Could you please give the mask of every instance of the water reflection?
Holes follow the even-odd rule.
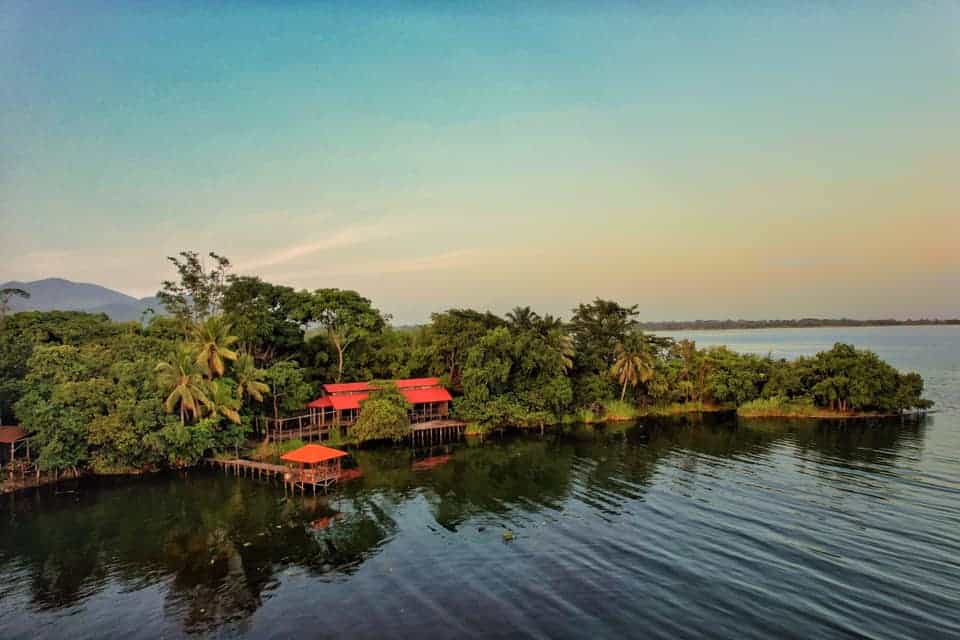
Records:
[[[827,480],[844,470],[869,471],[873,483],[902,459],[916,460],[924,437],[924,423],[831,424],[820,421],[743,421],[731,416],[703,416],[594,427],[581,426],[536,435],[508,436],[414,452],[402,449],[360,450],[354,455],[364,475],[328,496],[285,496],[281,488],[266,482],[205,472],[117,481],[88,481],[71,488],[5,496],[0,527],[0,603],[9,608],[25,596],[34,611],[54,611],[72,607],[115,584],[128,591],[162,586],[164,614],[190,633],[229,626],[239,632],[280,583],[287,568],[296,568],[319,581],[348,580],[364,562],[386,547],[403,529],[414,530],[416,516],[402,515],[405,506],[423,499],[434,524],[451,533],[468,524],[496,523],[539,514],[558,514],[579,504],[600,519],[614,521],[661,483],[672,483],[679,495],[691,495],[730,465],[777,465],[779,456]],[[8,627],[14,636],[26,628]]]
[[[84,482],[66,494],[55,495],[49,490],[11,497],[0,533],[3,565],[18,568],[22,578],[29,582],[32,605],[39,610],[69,606],[102,589],[111,580],[120,580],[128,589],[141,589],[161,581],[167,585],[165,606],[170,613],[178,613],[186,630],[203,630],[245,618],[262,605],[264,593],[277,583],[276,573],[287,565],[298,565],[319,576],[333,572],[347,575],[392,534],[396,526],[387,512],[363,497],[284,497],[282,490],[247,479],[197,473],[178,477],[145,478],[138,481]],[[0,592],[0,600],[12,596],[18,585],[11,585]],[[327,518],[332,525],[319,528],[314,524]]]

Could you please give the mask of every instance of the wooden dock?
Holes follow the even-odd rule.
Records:
[[[440,419],[415,423],[411,424],[411,439],[414,446],[439,444],[461,438],[466,428],[466,422],[449,419]]]
[[[241,475],[260,478],[271,478],[278,477],[283,478],[285,474],[289,473],[290,469],[286,466],[243,459],[228,459],[206,458],[204,461],[209,465],[222,468],[226,473],[231,471],[236,475]]]
[[[325,490],[330,486],[342,479],[351,479],[360,475],[353,470],[344,471],[338,468],[334,473],[319,473],[313,469],[301,470],[287,466],[236,458],[230,459],[204,458],[204,462],[211,466],[222,468],[226,474],[231,472],[235,475],[268,480],[279,479],[283,482],[285,490],[289,488],[293,492],[298,486],[303,493],[306,486],[313,485],[315,494],[317,485]]]

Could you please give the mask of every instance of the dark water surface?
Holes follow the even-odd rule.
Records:
[[[939,411],[921,422],[836,423],[737,419],[733,417],[655,421],[494,439],[425,452],[374,450],[355,455],[365,475],[328,497],[285,497],[282,488],[259,481],[202,472],[80,484],[73,493],[55,495],[50,489],[4,497],[0,510],[0,638],[177,637],[191,633],[217,637],[415,636],[664,637],[960,637],[960,331],[956,327],[758,331],[690,334],[701,344],[724,342],[737,349],[779,355],[810,353],[842,340],[873,349],[899,367],[921,372]]]

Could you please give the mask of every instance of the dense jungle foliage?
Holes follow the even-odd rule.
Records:
[[[722,347],[699,349],[691,340],[676,341],[639,330],[637,307],[599,299],[577,306],[569,322],[521,306],[503,317],[466,308],[434,313],[427,325],[402,329],[391,327],[389,317],[356,292],[336,289],[296,290],[249,276],[232,275],[226,257],[185,252],[171,260],[180,278],[164,282],[158,295],[169,313],[130,323],[112,323],[106,316],[72,312],[0,313],[0,420],[19,423],[31,434],[41,469],[56,471],[126,472],[194,464],[201,456],[234,449],[252,435],[256,415],[282,416],[301,409],[323,382],[439,375],[455,394],[455,413],[480,426],[552,424],[570,417],[662,408],[740,407],[764,415],[802,413],[811,410],[892,413],[929,406],[922,398],[923,381],[916,373],[901,374],[872,353],[841,344],[817,356],[790,361],[736,353]],[[382,414],[389,437],[398,436],[397,408],[386,392],[359,429],[384,430],[372,418]]]

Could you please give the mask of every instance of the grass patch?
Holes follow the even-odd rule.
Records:
[[[823,410],[815,406],[810,398],[805,398],[793,400],[780,397],[756,399],[745,403],[738,408],[737,412],[739,416],[746,417],[814,417],[823,414]]]
[[[628,402],[616,400],[607,402],[604,407],[603,421],[610,421],[630,420],[635,418],[641,413],[638,406]]]
[[[259,444],[254,450],[250,452],[249,457],[254,460],[261,461],[271,460],[277,458],[286,453],[304,446],[304,443],[298,439],[293,439],[280,442],[266,443]]]
[[[697,402],[684,402],[680,403],[673,403],[665,405],[656,405],[643,410],[642,415],[649,416],[669,416],[693,413],[703,413],[725,411],[734,409],[733,407],[711,403]]]

